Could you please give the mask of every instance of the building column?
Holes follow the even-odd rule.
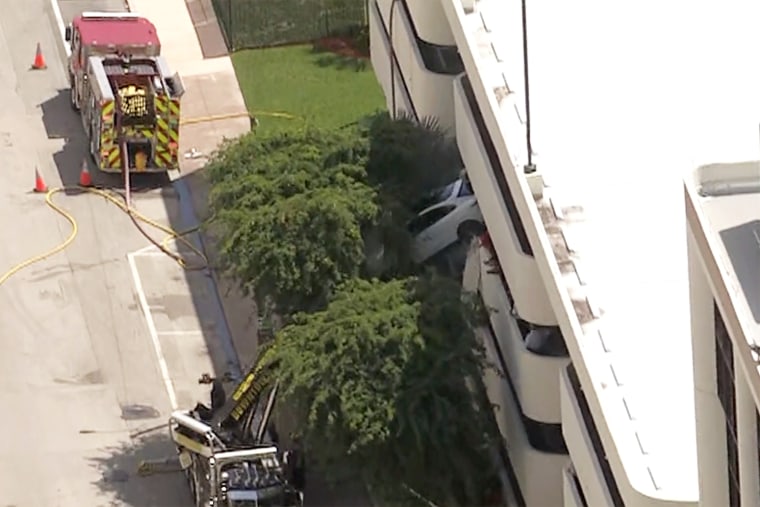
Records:
[[[714,305],[714,298],[706,276],[696,242],[690,229],[687,229],[687,244],[691,317],[692,346],[694,377],[696,427],[700,505],[707,507],[728,505],[726,434],[725,418],[717,395]]]

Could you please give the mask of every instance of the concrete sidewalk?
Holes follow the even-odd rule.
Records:
[[[180,73],[187,91],[182,101],[183,124],[180,129],[180,153],[185,153],[193,148],[204,154],[211,154],[224,138],[234,138],[249,132],[250,124],[245,103],[229,55],[205,59],[185,0],[128,0],[130,10],[146,17],[155,24],[162,44],[162,52],[166,57],[171,68]],[[254,301],[245,297],[227,280],[214,276],[231,337],[243,370],[254,361],[257,350],[257,324]],[[359,483],[343,484],[337,490],[329,487],[318,474],[309,475],[306,495],[306,506],[345,507],[361,507],[373,505],[368,499],[366,489]],[[205,164],[205,158],[190,159],[181,160],[181,178],[188,188],[196,217],[202,220],[207,214],[208,187],[201,170]],[[204,237],[204,243],[213,267],[215,255],[213,238]],[[278,421],[283,441],[287,435],[287,421]]]
[[[205,59],[196,31],[184,0],[128,0],[130,10],[145,16],[155,24],[162,44],[162,52],[173,70],[180,73],[187,91],[182,101],[183,124],[180,129],[180,152],[184,153],[193,148],[201,153],[210,154],[223,138],[235,138],[250,131],[250,122],[244,100],[229,56]],[[183,176],[204,166],[204,159],[182,159],[182,170]]]

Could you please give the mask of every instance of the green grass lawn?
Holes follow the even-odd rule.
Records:
[[[364,116],[386,108],[383,95],[368,61],[359,62],[329,53],[313,52],[311,44],[277,48],[239,51],[231,56],[240,86],[248,108],[259,120],[258,130],[279,130],[306,123],[321,127],[338,127],[351,123]],[[278,117],[277,112],[292,115],[295,119]]]

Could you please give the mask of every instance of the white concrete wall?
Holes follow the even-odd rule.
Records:
[[[454,84],[454,99],[456,118],[456,135],[459,148],[497,254],[514,299],[517,313],[523,320],[540,325],[556,325],[557,321],[550,304],[535,259],[522,253],[501,194],[491,172],[490,164],[481,141],[459,79]],[[511,189],[516,193],[520,189]]]
[[[541,356],[527,350],[525,343],[515,320],[510,311],[509,302],[501,280],[498,274],[490,274],[484,265],[481,270],[481,295],[486,306],[489,310],[491,322],[506,362],[509,373],[518,395],[524,414],[534,420],[541,422],[558,424],[561,422],[559,385],[558,381],[560,373],[569,363],[569,358],[564,358]],[[486,253],[481,258],[491,255]]]
[[[693,234],[690,227],[687,232],[687,247],[689,272],[693,361],[694,365],[695,405],[700,504],[706,507],[714,505],[728,505],[727,458],[725,436],[725,419],[717,394],[714,327],[714,301]]]
[[[574,479],[575,472],[572,464],[568,464],[563,470],[563,493],[564,507],[590,507],[583,504],[581,494]]]
[[[760,164],[756,160],[736,163],[718,163],[701,166],[685,179],[686,214],[710,289],[722,312],[724,323],[731,336],[735,355],[739,360],[737,366],[747,378],[756,406],[760,407],[760,377],[757,364],[748,345],[753,341],[751,328],[755,324],[750,320],[744,321],[750,312],[747,303],[743,298],[735,299],[735,294],[738,281],[728,274],[730,270],[729,262],[722,254],[713,252],[723,252],[720,238],[716,235],[702,208],[702,198],[698,196],[697,189],[715,195],[738,192],[760,192]]]
[[[579,405],[566,371],[563,371],[560,377],[560,386],[563,433],[570,457],[583,488],[589,507],[605,506],[615,507],[604,477]],[[604,451],[621,497],[626,507],[695,507],[697,502],[684,502],[669,500],[647,495],[633,487],[629,476],[625,473],[617,447],[605,445]],[[589,405],[602,443],[612,441],[607,420],[595,418],[593,406]]]
[[[407,0],[407,4],[409,8],[413,24],[417,31],[419,37],[424,41],[434,44],[444,46],[455,46],[456,44],[450,27],[442,6],[439,0]]]
[[[687,232],[687,241],[689,268],[691,316],[695,379],[695,390],[700,496],[700,506],[728,505],[728,483],[725,416],[717,394],[714,324],[714,291],[707,274],[705,260],[692,229],[695,224],[690,223]],[[740,359],[740,353],[734,346],[734,362],[737,411],[740,476],[742,507],[760,507],[760,468],[758,462],[758,446],[756,428],[756,414],[758,410]]]
[[[713,164],[700,167],[684,181],[687,224],[687,246],[689,269],[691,315],[694,367],[700,498],[700,506],[728,505],[728,483],[725,417],[717,393],[714,324],[714,302],[718,303],[725,326],[731,337],[734,358],[740,482],[742,507],[758,507],[760,503],[760,472],[756,423],[756,414],[760,405],[760,378],[755,360],[749,349],[746,333],[740,310],[735,307],[733,299],[735,287],[725,273],[727,260],[719,253],[722,247],[701,207],[702,198],[697,193],[697,189],[715,194],[749,191],[757,192],[759,171],[757,161],[732,164]]]
[[[534,449],[529,442],[515,401],[505,380],[492,370],[488,370],[483,378],[489,400],[498,407],[495,411],[495,416],[499,429],[507,443],[506,448],[515,471],[524,498],[528,506],[562,506],[562,470],[569,461],[567,456],[541,452]],[[497,361],[488,329],[481,329],[480,332],[489,358],[495,362]]]
[[[393,47],[416,110],[420,117],[432,116],[438,119],[441,126],[454,133],[454,119],[452,85],[455,76],[441,75],[430,72],[424,67],[413,33],[411,22],[406,15],[403,7],[398,1],[393,10]],[[373,45],[371,43],[371,57],[374,69],[387,98],[390,91],[390,66],[376,65],[375,60],[379,58],[387,59],[387,55],[372,52]],[[392,0],[369,0],[372,24],[378,22],[375,4],[379,6],[385,26],[390,32],[390,19]],[[370,34],[371,38],[384,33],[381,27],[380,31],[373,29]]]
[[[396,91],[395,100],[395,112],[404,112],[412,114],[413,110],[411,99],[403,85],[400,69],[392,63],[390,44],[386,36],[376,9],[371,4],[369,12],[370,46],[371,61],[375,75],[382,89],[386,99],[386,106],[389,111],[394,110],[392,88],[392,81]],[[391,76],[391,65],[395,66],[395,80]]]
[[[562,425],[563,433],[568,450],[577,475],[582,485],[586,500],[590,507],[614,507],[603,475],[584,421],[575,395],[566,372],[562,371],[559,382],[561,397]]]

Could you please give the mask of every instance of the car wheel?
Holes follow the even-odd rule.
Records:
[[[460,224],[457,230],[457,235],[460,242],[467,244],[474,238],[481,235],[485,232],[485,226],[481,222],[473,221],[467,221]]]

